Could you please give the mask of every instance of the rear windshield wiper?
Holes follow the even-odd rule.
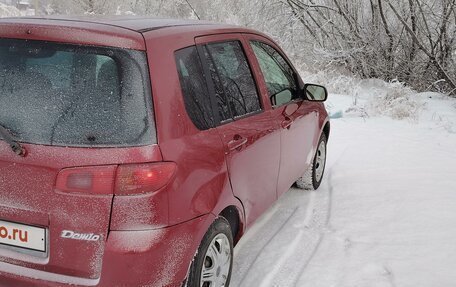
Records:
[[[20,156],[25,157],[26,153],[26,152],[25,148],[20,145],[18,141],[15,140],[13,134],[6,128],[2,125],[0,123],[0,135],[3,139],[5,141],[9,144],[14,153],[15,153]]]

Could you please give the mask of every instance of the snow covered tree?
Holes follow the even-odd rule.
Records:
[[[317,71],[323,69],[346,69],[364,78],[379,78],[390,81],[395,80],[406,83],[418,90],[432,89],[450,94],[456,95],[456,0],[268,0],[114,0],[39,0],[48,4],[50,14],[124,14],[147,15],[158,17],[189,18],[215,21],[241,25],[264,31],[280,43],[302,69]]]
[[[456,15],[456,0],[400,0],[396,1],[384,0],[285,0],[289,7],[293,12],[297,21],[301,22],[303,28],[316,43],[316,51],[325,62],[343,65],[363,77],[376,77],[388,80],[396,79],[409,84],[418,89],[427,89],[431,87],[456,95],[456,68],[454,60],[454,54],[456,43],[456,31],[455,27]]]

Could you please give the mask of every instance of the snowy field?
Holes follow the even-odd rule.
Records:
[[[381,94],[386,90],[371,81],[366,88],[360,87],[353,96],[331,95],[327,105],[333,117],[327,168],[324,181],[318,192],[308,192],[291,188],[248,232],[235,249],[235,261],[231,286],[368,287],[456,287],[456,101],[437,94],[424,94],[409,96]]]

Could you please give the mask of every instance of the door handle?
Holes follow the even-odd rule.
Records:
[[[247,138],[242,138],[244,137],[238,135],[236,136],[235,136],[233,140],[232,140],[228,143],[228,147],[230,151],[239,150],[245,145],[247,144],[248,140]]]
[[[284,121],[282,121],[281,125],[283,129],[290,129],[291,125],[293,124],[293,120],[288,117],[286,117]]]

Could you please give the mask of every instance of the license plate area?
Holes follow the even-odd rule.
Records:
[[[5,246],[17,248],[24,250],[37,251],[41,253],[47,253],[47,235],[46,237],[47,229],[45,228],[39,227],[13,222],[0,220],[0,246]]]

